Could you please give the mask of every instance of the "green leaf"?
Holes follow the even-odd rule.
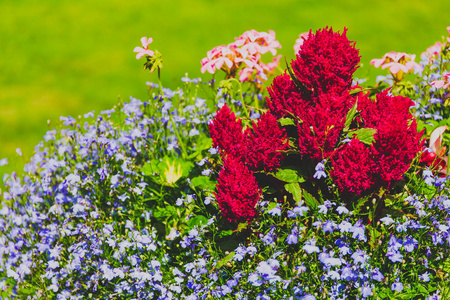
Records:
[[[156,207],[158,208],[153,211],[153,216],[157,219],[159,220],[164,219],[168,217],[172,217],[177,216],[177,211],[176,207],[169,205],[171,206],[161,207]]]
[[[210,180],[210,178],[206,176],[198,176],[191,179],[191,184],[196,188],[198,188],[202,190],[214,190],[216,183],[215,181]]]
[[[274,175],[274,177],[282,181],[290,183],[301,183],[305,181],[305,179],[301,176],[300,171],[300,170],[295,167],[290,166],[292,167],[281,168],[280,167]]]
[[[244,222],[246,223],[240,223],[239,222],[238,227],[235,231],[236,232],[240,232],[248,227],[248,223]]]
[[[295,125],[295,123],[293,119],[289,118],[282,118],[278,120],[281,126]]]
[[[215,269],[219,269],[220,268],[227,263],[234,257],[235,253],[236,252],[232,251],[226,256],[217,262],[217,264],[212,268],[210,272],[211,272]]]
[[[374,135],[376,134],[377,130],[373,128],[363,128],[350,132],[348,134],[351,139],[352,137],[356,135],[359,140],[364,143],[368,145],[370,145],[373,143],[374,139]]]
[[[357,89],[352,89],[349,93],[349,95],[352,95],[360,92],[364,90],[361,88],[355,88]]]
[[[142,168],[142,172],[147,176],[152,176],[156,173],[160,174],[159,173],[161,172],[158,167],[159,161],[155,160],[151,160],[150,162],[145,163],[143,167]]]
[[[269,203],[269,204],[267,208],[267,210],[270,210],[276,207],[277,207],[277,203],[276,202],[273,202]]]
[[[305,203],[307,206],[309,208],[313,210],[317,208],[319,204],[319,202],[316,198],[306,191],[307,190],[302,189],[302,193]]]
[[[205,216],[201,215],[198,215],[194,217],[189,219],[188,224],[188,225],[190,228],[194,228],[195,226],[199,227],[207,225],[208,221],[208,220]]]
[[[297,88],[303,93],[309,96],[310,95],[313,93],[309,90],[307,88],[295,75],[290,68],[288,63],[287,62],[286,57],[285,59],[287,70],[291,78],[294,82]]]
[[[285,187],[286,191],[292,194],[294,199],[296,202],[300,202],[302,198],[302,189],[301,189],[299,184],[297,183],[287,183],[289,184],[285,184]]]
[[[225,230],[221,231],[218,235],[218,238],[220,238],[231,235],[233,232],[232,230]]]
[[[349,111],[346,116],[344,131],[347,131],[349,129],[355,115],[356,115],[357,109],[357,100],[354,105]]]

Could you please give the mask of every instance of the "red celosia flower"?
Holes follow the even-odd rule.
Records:
[[[368,190],[374,186],[372,168],[374,163],[371,157],[369,148],[361,142],[356,138],[339,148],[333,156],[331,161],[332,163],[332,170],[330,174],[343,196],[350,195],[360,196],[363,192]]]
[[[213,145],[219,147],[222,157],[231,156],[245,164],[253,171],[267,170],[274,170],[279,166],[284,155],[278,151],[288,149],[288,143],[286,135],[279,126],[275,117],[268,113],[263,114],[257,122],[253,122],[252,127],[243,132],[241,121],[231,111],[225,104],[217,113],[213,121],[209,126],[211,137],[213,141]]]
[[[285,73],[276,77],[271,85],[268,89],[270,97],[267,97],[267,104],[269,108],[271,113],[278,118],[281,118],[290,115],[289,112],[302,119],[310,104],[308,98],[302,95],[300,91],[297,88],[289,75]]]
[[[330,93],[320,95],[316,101],[316,106],[308,110],[298,127],[299,143],[300,152],[307,157],[317,160],[321,160],[330,156],[336,148],[342,129],[344,128],[346,115],[355,102],[355,98],[347,93],[341,95],[330,92]]]
[[[408,98],[400,96],[390,96],[387,91],[382,91],[384,92],[377,94],[375,102],[367,98],[362,98],[361,105],[363,109],[361,116],[364,122],[364,127],[374,128],[378,131],[374,136],[375,140],[371,147],[372,156],[376,163],[374,173],[378,174],[379,185],[389,188],[393,182],[401,179],[404,174],[409,168],[412,161],[421,150],[424,141],[421,139],[423,132],[417,132],[417,123],[408,109],[415,104]]]
[[[257,122],[253,122],[252,127],[247,128],[245,132],[247,135],[247,148],[246,163],[249,168],[254,171],[259,170],[271,171],[279,167],[284,156],[280,151],[288,148],[288,142],[286,134],[279,126],[275,117],[269,113],[264,113]]]
[[[219,174],[217,189],[215,195],[223,215],[229,222],[243,222],[251,220],[258,213],[255,207],[259,199],[262,194],[262,190],[258,186],[252,172],[241,162],[232,156],[227,156],[224,162],[223,168]]]
[[[217,113],[213,121],[209,125],[210,136],[212,137],[214,147],[219,147],[219,150],[222,155],[231,155],[242,160],[245,156],[247,152],[245,148],[246,141],[246,137],[242,131],[242,122],[235,115],[225,104]]]
[[[331,90],[337,92],[341,92],[350,88],[352,81],[352,76],[355,71],[360,60],[359,51],[355,47],[355,43],[348,40],[346,33],[347,29],[344,29],[343,34],[333,32],[332,28],[319,30],[314,34],[310,33],[308,37],[304,42],[297,56],[296,60],[293,60],[291,65],[296,76],[302,83],[316,95]]]

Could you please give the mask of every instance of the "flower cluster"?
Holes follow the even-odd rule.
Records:
[[[202,73],[207,71],[212,74],[219,70],[223,70],[226,74],[227,78],[233,78],[238,75],[241,82],[250,81],[257,79],[261,81],[265,80],[269,74],[273,72],[278,65],[281,55],[279,55],[273,58],[272,62],[265,64],[261,59],[264,54],[270,52],[274,57],[277,53],[277,48],[281,48],[280,43],[275,38],[275,34],[273,31],[265,32],[259,32],[255,30],[244,32],[244,33],[233,42],[227,45],[218,46],[207,52],[207,57],[201,60],[202,67],[201,69]]]
[[[351,206],[345,194],[362,194],[378,185],[388,187],[402,175],[420,144],[415,120],[408,111],[411,101],[404,95],[396,97],[385,91],[372,98],[354,89],[322,91],[314,86],[308,86],[286,73],[277,78],[270,90],[269,109],[253,120],[238,117],[245,109],[215,89],[203,98],[199,96],[205,85],[200,79],[183,78],[183,88],[174,91],[149,82],[150,100],[142,101],[132,98],[96,115],[92,111],[78,118],[62,117],[60,129],[49,130],[22,173],[5,174],[0,200],[0,299],[232,299],[247,300],[294,299],[417,299],[436,300],[449,298],[450,250],[450,176],[442,176],[431,167],[407,173],[405,185],[398,184],[394,190],[364,195]],[[444,102],[420,107],[432,96],[442,100],[446,95],[429,84],[445,71],[446,53],[442,51],[432,72],[414,88],[418,116],[445,109]],[[417,124],[433,128],[424,159],[436,154],[434,161],[446,159],[447,126],[433,123],[424,117]],[[315,140],[318,148],[329,149],[320,154],[301,152],[298,140],[305,122],[310,125],[310,136],[320,136],[321,131],[330,132]],[[330,123],[322,116],[341,110],[343,114]],[[329,128],[320,127],[308,114],[316,114]],[[216,174],[215,163],[221,159],[223,168]],[[215,115],[210,109],[216,106],[221,108]],[[0,166],[8,163],[7,159],[0,159]],[[332,130],[335,126],[342,128],[335,134]]]
[[[314,34],[310,33],[291,65],[295,78],[291,78],[288,74],[277,76],[269,90],[268,105],[271,113],[278,117],[293,117],[297,120],[298,150],[303,159],[312,160],[314,166],[318,161],[330,158],[332,168],[331,176],[343,194],[360,196],[363,192],[376,190],[380,187],[390,188],[394,182],[400,180],[421,148],[421,134],[417,132],[417,124],[408,108],[414,105],[410,99],[400,96],[394,97],[386,91],[377,95],[375,100],[370,99],[367,94],[360,92],[352,92],[351,85],[352,77],[359,61],[358,51],[345,35],[346,31],[341,34],[333,32],[332,29],[322,29]],[[345,143],[346,134],[352,137],[350,144]],[[353,117],[358,111],[359,117]],[[364,137],[368,133],[371,138]],[[354,107],[353,116],[350,112]]]
[[[219,175],[219,183],[217,187],[218,191],[216,196],[219,204],[224,215],[228,220],[233,221],[240,219],[249,219],[255,215],[254,210],[261,192],[254,181],[254,175],[245,170],[256,171],[274,171],[279,167],[284,156],[280,151],[287,149],[288,145],[286,134],[279,126],[275,117],[268,113],[263,114],[258,121],[254,122],[243,132],[241,121],[225,104],[217,113],[215,117],[209,125],[210,134],[213,141],[213,146],[218,148],[222,156],[224,163],[223,169]],[[260,191],[256,193],[251,192],[252,198],[245,203],[251,203],[251,205],[240,206],[243,201],[240,191],[245,180],[230,179],[230,175],[235,177],[240,173],[245,173],[252,185]],[[230,213],[230,207],[238,207],[240,211],[238,214],[237,209],[232,209],[234,216]],[[233,192],[233,189],[238,189],[239,191]]]

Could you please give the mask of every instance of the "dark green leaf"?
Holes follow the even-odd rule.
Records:
[[[313,93],[309,90],[307,88],[295,75],[290,68],[288,63],[287,62],[286,57],[285,59],[287,70],[291,78],[294,82],[297,88],[303,93],[309,96],[310,95]]]
[[[319,204],[319,202],[316,198],[306,191],[307,190],[302,189],[302,193],[305,203],[307,206],[309,208],[313,210],[317,208]]]
[[[231,235],[233,232],[232,230],[225,230],[221,231],[218,235],[218,238],[220,238]]]
[[[344,131],[347,131],[349,129],[355,115],[356,115],[357,109],[357,100],[354,105],[349,111],[346,116]]]
[[[212,268],[210,272],[214,270],[214,269],[218,269],[220,268],[227,263],[234,257],[235,253],[236,252],[232,251],[226,256],[217,262],[217,264]]]
[[[286,167],[284,168],[279,168],[275,174],[274,173],[274,177],[284,182],[293,183],[304,182],[305,180],[301,175],[299,170],[297,168],[293,167]]]
[[[300,202],[302,198],[302,191],[299,184],[297,183],[289,183],[285,185],[286,192],[287,191],[292,194],[294,199],[296,202]]]

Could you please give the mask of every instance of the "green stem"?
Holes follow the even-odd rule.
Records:
[[[178,140],[180,146],[182,150],[182,154],[184,159],[188,158],[187,157],[187,151],[184,144],[183,140],[182,140],[174,121],[172,117],[170,117],[171,123],[173,127],[174,132]]]
[[[248,118],[250,116],[245,103],[242,91],[242,86],[240,81],[235,78],[230,78],[229,80],[237,82],[239,87],[238,93],[240,96],[242,105],[245,113]]]
[[[160,93],[161,96],[163,96],[162,84],[161,81],[161,73],[160,75],[161,71],[160,73],[161,68],[158,65],[158,81]]]

